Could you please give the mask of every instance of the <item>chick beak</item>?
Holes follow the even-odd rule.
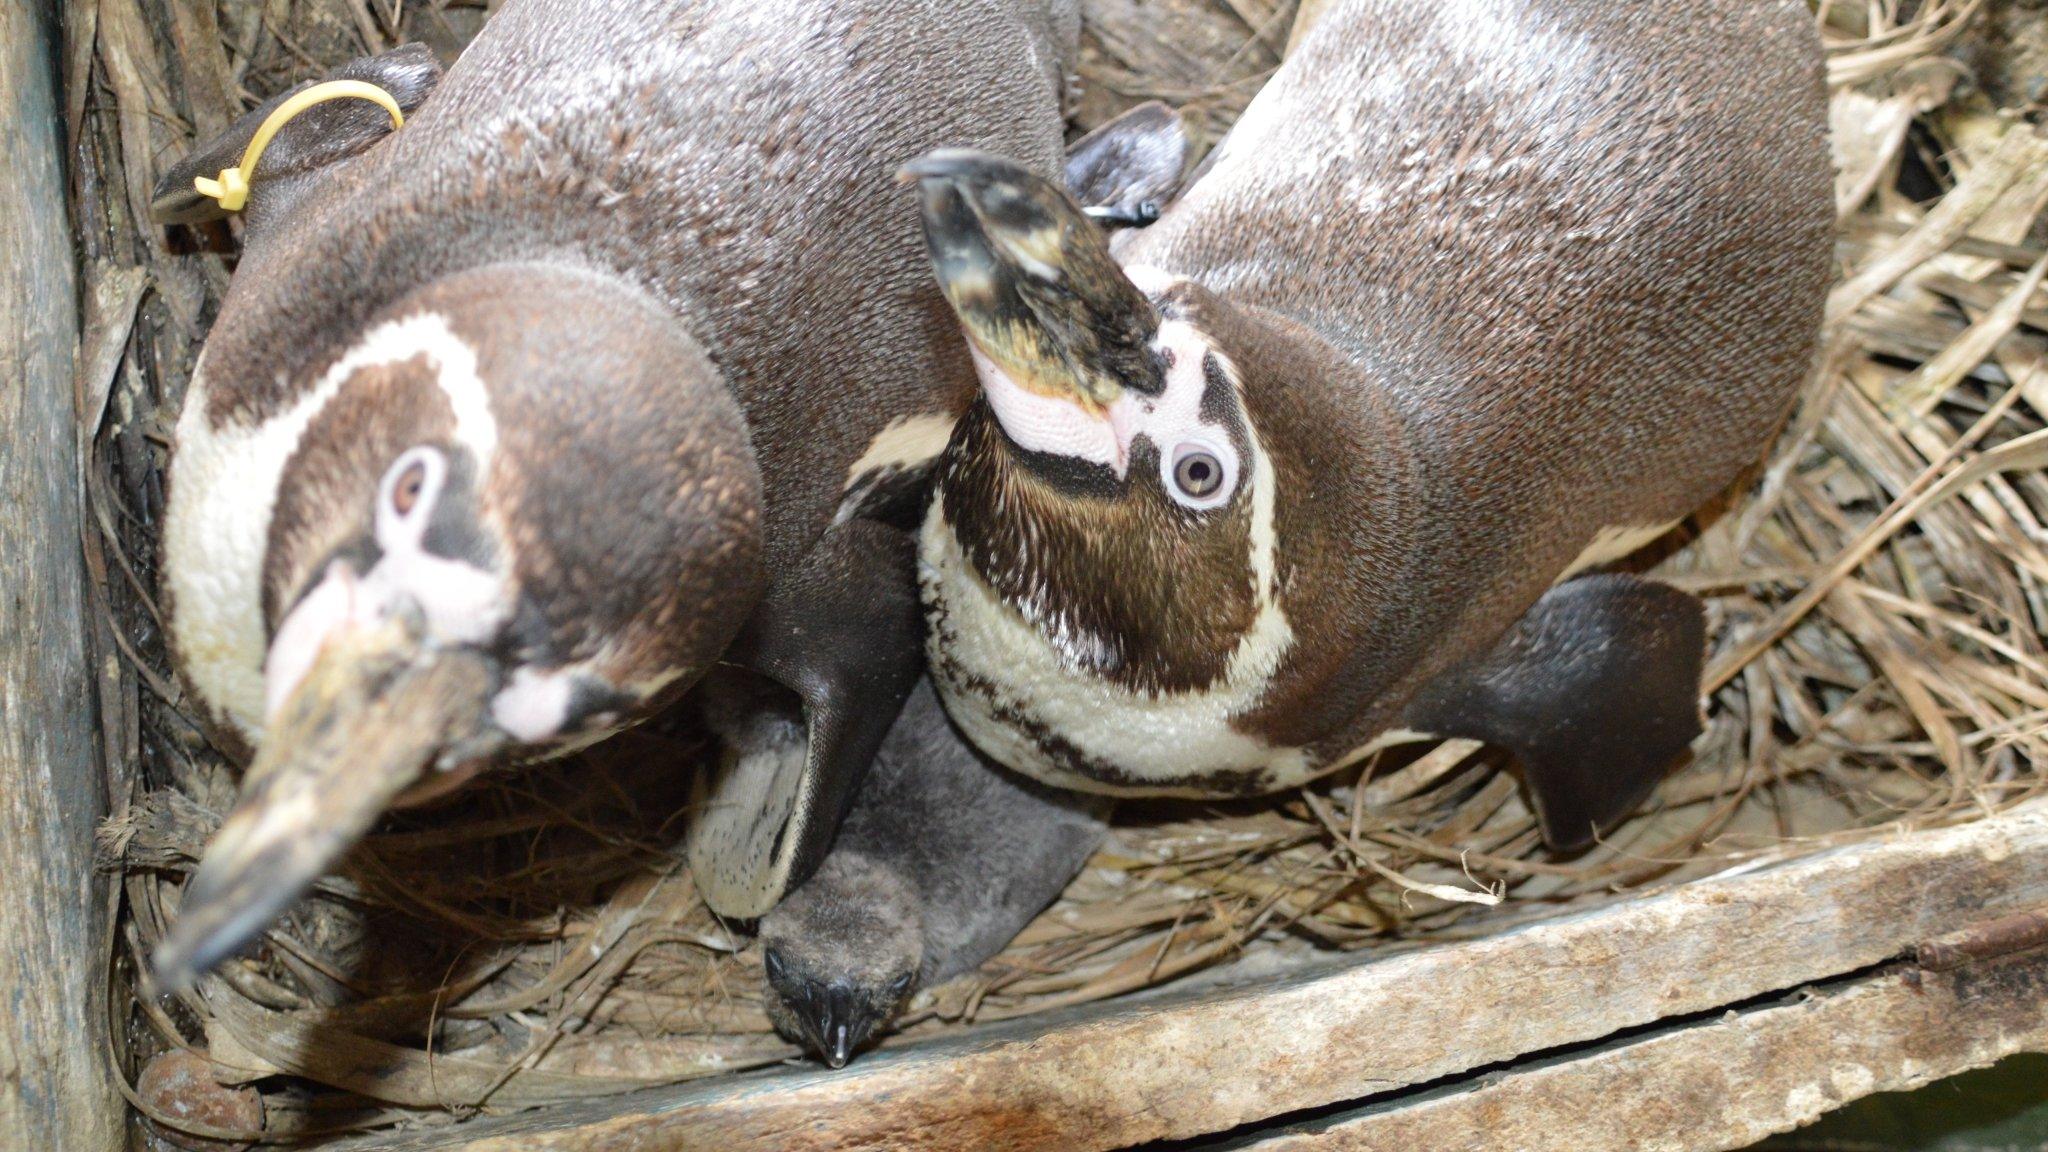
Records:
[[[280,707],[245,778],[242,798],[209,845],[183,895],[174,921],[152,957],[153,978],[160,991],[178,991],[249,942],[311,886],[405,790],[451,753],[478,746],[493,677],[484,656],[469,650],[427,650],[414,624],[396,619],[340,632],[327,640],[308,673]]]
[[[815,1052],[830,1069],[841,1069],[849,1063],[856,1049],[862,1046],[886,1020],[849,986],[835,985],[819,988],[815,997],[801,1014],[803,1031]]]
[[[918,185],[928,247],[941,288],[976,347],[1017,384],[1038,394],[1071,400],[1092,413],[1103,413],[1128,387],[1155,394],[1163,384],[1161,365],[1149,347],[1158,329],[1158,314],[1112,258],[1102,232],[1062,189],[1011,160],[974,151],[949,149],[932,153],[902,168],[898,179]]]

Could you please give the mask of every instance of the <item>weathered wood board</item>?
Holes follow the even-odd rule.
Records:
[[[356,1142],[351,1149],[608,1150],[924,1148],[1099,1150],[1225,1132],[1408,1087],[1862,971],[1974,923],[2048,903],[2048,802],[2035,802],[1968,825],[1893,837],[1729,873],[1588,913],[1531,925],[1498,936],[1203,995],[1153,1000],[1090,1016],[1065,1015],[868,1058],[842,1073],[781,1072],[578,1105],[550,1113],[475,1122],[456,1130]],[[1908,1078],[1943,1070],[1930,1065],[1891,1072]],[[1981,1054],[1958,1056],[1958,1071]]]
[[[103,808],[88,663],[72,364],[77,341],[74,260],[67,219],[56,76],[56,16],[47,0],[7,0],[0,4],[0,172],[7,173],[6,207],[0,210],[0,536],[0,1022],[0,1148],[90,1152],[121,1147],[123,1104],[111,1078],[104,1032],[105,900],[103,882],[92,873],[92,833]]]
[[[1746,1147],[1767,1136],[1793,1129],[1868,1093],[1912,1089],[2023,1051],[2048,1051],[2048,951],[2036,950],[1937,973],[1902,964],[1869,978],[1798,992],[1769,1006],[1673,1028],[1650,1036],[1389,1101],[1271,1135],[1255,1135],[1226,1146],[1246,1152],[1360,1152],[1427,1148],[1434,1152],[1709,1152]]]

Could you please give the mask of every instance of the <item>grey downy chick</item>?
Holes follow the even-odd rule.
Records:
[[[1000,768],[977,752],[951,725],[928,682],[920,682],[891,731],[827,858],[816,873],[761,921],[762,952],[770,990],[765,1006],[780,1033],[802,1043],[833,1068],[841,1067],[896,1015],[914,992],[971,970],[999,951],[1064,888],[1102,839],[1110,804],[1101,798],[1052,790]]]

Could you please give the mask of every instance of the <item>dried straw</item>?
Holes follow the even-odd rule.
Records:
[[[1127,807],[1114,837],[1055,906],[982,971],[920,996],[899,1041],[1220,973],[1247,976],[1335,950],[1400,948],[1463,938],[1769,856],[1984,815],[2039,792],[2048,704],[2048,533],[2044,260],[2048,145],[2025,120],[1985,105],[1944,51],[1968,46],[1981,0],[1822,4],[1838,146],[1841,279],[1830,300],[1825,364],[1765,468],[1654,572],[1708,599],[1715,638],[1708,728],[1694,766],[1665,784],[1650,811],[1577,860],[1545,855],[1515,782],[1492,751],[1461,741],[1378,761],[1273,804]],[[256,98],[339,60],[415,38],[452,54],[484,20],[484,6],[375,0],[102,0],[67,6],[74,211],[89,291],[78,395],[91,523],[86,533],[113,817],[102,836],[105,866],[120,872],[117,1061],[132,1076],[154,1052],[193,1047],[264,1094],[264,1131],[201,1133],[270,1142],[531,1107],[776,1062],[795,1054],[768,1029],[747,938],[710,917],[674,860],[688,774],[705,742],[684,718],[648,725],[570,763],[493,777],[440,808],[395,819],[275,932],[259,955],[175,1001],[134,1000],[128,977],[161,933],[192,860],[233,795],[233,772],[196,732],[164,655],[153,568],[168,428],[232,262],[225,230],[160,237],[142,218],[160,167]],[[1283,55],[1294,0],[1091,0],[1078,123],[1085,128],[1146,97],[1188,104],[1205,139],[1217,138]]]

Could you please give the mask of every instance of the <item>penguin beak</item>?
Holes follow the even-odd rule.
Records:
[[[279,708],[245,780],[242,798],[208,846],[165,938],[153,955],[152,975],[160,991],[178,991],[246,944],[303,894],[405,790],[434,765],[478,748],[494,677],[485,656],[467,649],[428,650],[421,641],[419,620],[400,618],[339,630],[324,643],[308,672]]]
[[[864,999],[856,989],[844,984],[817,988],[812,1001],[798,1014],[801,1031],[820,1059],[831,1069],[841,1069],[849,1063],[855,1051],[864,1045],[886,1018]]]
[[[902,168],[898,180],[918,185],[928,247],[941,288],[977,349],[1020,386],[1036,394],[1068,400],[1099,417],[1129,388],[1152,395],[1163,387],[1162,367],[1150,346],[1159,326],[1155,309],[1115,263],[1102,232],[1061,188],[1011,160],[974,151],[949,149],[932,153]]]

